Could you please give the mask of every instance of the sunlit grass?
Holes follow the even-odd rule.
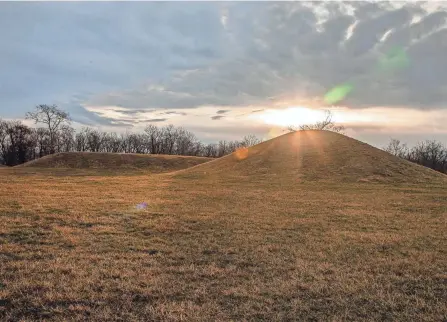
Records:
[[[446,193],[442,186],[427,187],[328,183],[299,185],[287,182],[280,186],[267,181],[228,181],[176,179],[166,175],[99,176],[91,177],[85,171],[74,177],[75,170],[66,170],[67,177],[59,169],[56,177],[47,171],[43,174],[2,169],[0,173],[0,284],[0,320],[118,320],[192,320],[209,321],[222,320],[367,320],[442,321],[447,313],[443,298],[445,294],[445,236]],[[140,211],[134,207],[140,202],[148,202],[148,208]]]

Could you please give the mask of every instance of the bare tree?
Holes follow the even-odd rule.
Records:
[[[127,138],[128,142],[129,150],[132,153],[140,153],[138,154],[148,153],[147,135],[131,133]]]
[[[119,137],[120,145],[120,152],[126,153],[130,153],[131,152],[130,148],[129,139],[130,133],[126,131],[125,133],[121,133]]]
[[[218,148],[216,144],[211,143],[209,144],[208,144],[203,147],[203,151],[202,155],[206,157],[217,157],[218,153]]]
[[[447,173],[447,148],[442,143],[435,140],[427,140],[423,142],[420,142],[415,146],[410,149],[406,144],[396,139],[391,139],[390,143],[385,147],[383,149],[388,152],[399,157],[406,159],[409,161],[428,167],[440,172]]]
[[[230,153],[229,147],[228,146],[228,142],[225,140],[221,140],[218,142],[217,151],[217,157],[221,157],[225,155]]]
[[[0,119],[0,162],[1,164],[5,164],[6,163],[7,151],[7,132],[8,124],[7,122]]]
[[[159,128],[157,126],[153,125],[149,125],[145,128],[145,132],[146,134],[148,139],[149,153],[154,154],[160,154],[161,138],[161,132]]]
[[[62,126],[70,124],[70,118],[68,113],[59,109],[56,105],[48,106],[50,105],[37,105],[34,112],[28,112],[26,115],[26,119],[32,119],[36,124],[39,123],[45,124],[48,130],[50,138],[50,153],[56,153],[56,146],[57,142],[56,138],[58,131],[60,131]]]
[[[250,147],[258,144],[262,142],[263,141],[255,136],[256,135],[251,134],[246,136],[245,136],[241,142],[240,141],[240,146],[243,147]]]
[[[288,127],[288,131],[293,132],[299,130],[325,130],[334,132],[339,133],[344,133],[345,127],[342,125],[338,125],[334,122],[333,118],[333,114],[331,110],[326,110],[324,119],[313,124],[308,124],[300,125],[298,128],[292,125]]]
[[[87,129],[86,133],[87,145],[88,149],[92,152],[102,152],[103,146],[103,144],[107,135],[105,132],[100,132],[99,130],[93,129]]]
[[[35,138],[33,135],[33,130],[20,122],[16,121],[11,121],[9,122],[1,122],[0,129],[1,151],[1,158],[3,163],[9,166],[14,166],[28,161],[35,157]]]
[[[198,141],[195,135],[187,130],[183,128],[179,128],[177,132],[178,134],[176,148],[176,154],[181,155],[194,155],[194,151],[196,150],[196,145]]]
[[[410,152],[408,158],[409,160],[417,163],[431,168],[438,171],[446,173],[447,171],[447,148],[442,145],[441,143],[434,140],[428,140],[418,143]]]
[[[66,125],[63,125],[58,133],[58,138],[57,136],[58,142],[57,146],[58,148],[58,152],[68,152],[73,151],[75,145],[75,141],[74,137],[75,131],[72,127],[65,124]]]
[[[166,126],[161,129],[162,145],[161,153],[166,154],[173,154],[176,144],[177,140],[178,141],[180,133],[179,134],[179,129],[176,129],[173,125],[169,125],[167,126]]]
[[[203,156],[204,144],[197,140],[196,140],[192,145],[189,152],[189,155],[194,156]]]
[[[402,143],[400,140],[396,139],[391,139],[391,140],[387,146],[383,148],[383,150],[389,153],[402,158],[406,158],[408,156],[409,150],[406,144]]]
[[[50,138],[48,130],[45,128],[38,128],[35,130],[36,144],[36,152],[40,158],[41,157],[50,154]]]
[[[107,152],[115,153],[122,152],[123,145],[122,142],[121,138],[115,133],[108,133],[107,138],[106,136],[104,143],[106,153]]]
[[[84,152],[88,150],[87,138],[87,134],[89,130],[90,129],[83,127],[80,132],[77,133],[76,132],[74,146],[75,144],[75,150],[79,152]]]

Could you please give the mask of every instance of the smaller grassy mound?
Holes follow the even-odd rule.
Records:
[[[149,170],[153,173],[158,173],[174,171],[188,168],[211,160],[210,158],[202,157],[183,156],[173,155],[158,155],[136,154],[102,153],[90,152],[67,152],[46,156],[33,161],[28,162],[16,167],[51,168],[91,169],[132,169]]]

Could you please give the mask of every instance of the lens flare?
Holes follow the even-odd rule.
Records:
[[[243,147],[236,150],[234,156],[239,160],[243,160],[247,158],[248,156],[248,148],[244,147]]]
[[[345,98],[353,89],[353,85],[350,83],[346,83],[341,85],[337,86],[332,89],[325,95],[324,100],[326,104],[330,104],[331,105],[339,102]]]
[[[145,202],[141,203],[136,205],[136,209],[141,210],[146,209],[148,206],[149,205]]]
[[[404,48],[400,47],[393,47],[382,57],[378,60],[378,68],[379,72],[384,72],[396,70],[401,69],[406,67],[410,64],[410,60]],[[353,84],[350,81],[332,88],[329,92],[327,92],[324,98],[325,103],[331,105],[335,104],[343,100],[347,95],[351,93],[354,88]]]
[[[399,69],[404,68],[408,66],[410,62],[409,58],[404,49],[399,47],[394,47],[388,51],[384,56],[379,59],[379,67],[380,69],[385,71]]]

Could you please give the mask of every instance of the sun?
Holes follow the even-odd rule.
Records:
[[[279,110],[271,109],[266,110],[261,114],[256,117],[266,124],[286,127],[289,126],[297,126],[305,124],[311,124],[321,120],[324,116],[324,111],[309,108],[300,106],[295,106]]]

